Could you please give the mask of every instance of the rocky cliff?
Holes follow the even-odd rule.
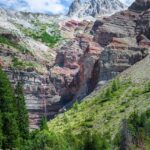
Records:
[[[123,3],[118,0],[83,0],[85,1],[79,0],[74,0],[71,5],[69,9],[68,16],[81,17],[91,16],[95,17],[96,16],[100,16],[109,15],[113,13],[126,8],[126,7]]]
[[[148,55],[150,48],[150,41],[148,33],[150,27],[149,24],[149,6],[146,5],[145,9],[141,13],[130,10],[123,11],[115,14],[110,17],[104,18],[96,21],[93,26],[91,30],[92,35],[84,34],[77,34],[75,39],[71,40],[59,49],[57,54],[55,66],[51,68],[51,72],[52,76],[55,76],[54,84],[57,88],[61,96],[61,102],[65,105],[72,100],[81,99],[90,93],[96,87],[98,82],[100,85],[105,83],[123,71],[130,67],[137,62],[141,60]]]
[[[27,106],[29,111],[31,128],[36,128],[40,119],[43,115],[47,116],[49,119],[53,117],[60,111],[65,111],[65,107],[66,107],[76,100],[80,100],[94,90],[98,83],[103,84],[148,55],[150,48],[150,39],[149,35],[150,27],[150,20],[149,1],[147,1],[143,7],[143,1],[137,0],[128,10],[119,12],[109,17],[105,17],[94,22],[94,26],[92,22],[84,21],[80,22],[71,20],[59,23],[63,35],[67,35],[67,40],[63,40],[54,46],[52,48],[47,41],[42,41],[42,38],[38,38],[34,39],[34,31],[32,36],[29,34],[32,30],[27,34],[27,29],[31,29],[33,20],[29,21],[30,27],[28,28],[20,28],[20,25],[12,24],[8,19],[7,21],[3,19],[3,21],[19,31],[21,31],[19,35],[15,35],[11,32],[7,33],[1,33],[0,61],[14,86],[18,80],[23,82]],[[47,28],[45,23],[37,27],[37,22],[33,24],[34,30],[43,31],[43,27],[51,35],[53,32],[53,25]],[[0,24],[3,31],[9,31],[4,28],[4,24]],[[26,45],[26,51],[20,51],[24,45]],[[142,6],[142,11],[137,11],[139,6]],[[16,44],[22,47],[14,45],[14,39]],[[23,37],[21,33],[25,31]],[[136,2],[138,6],[137,8]],[[17,38],[13,37],[17,36]]]
[[[94,36],[94,41],[95,41],[105,48],[101,55],[100,60],[101,58],[101,63],[100,80],[106,80],[111,78],[115,75],[134,64],[136,62],[143,58],[148,52],[148,51],[150,44],[149,34],[150,26],[149,27],[150,20],[149,16],[150,13],[148,8],[150,7],[148,2],[146,3],[144,11],[139,12],[135,11],[139,9],[134,7],[136,5],[137,1],[139,6],[140,6],[139,0],[138,2],[137,0],[128,10],[117,13],[111,17],[96,21],[93,27],[92,32]],[[141,5],[143,8],[143,1],[141,1]]]

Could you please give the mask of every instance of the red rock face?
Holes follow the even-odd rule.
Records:
[[[97,62],[99,58],[99,54],[100,54],[102,50],[97,43],[92,42],[92,38],[84,35],[78,35],[75,40],[70,41],[60,49],[56,58],[56,64],[51,70],[51,78],[53,79],[53,83],[59,92],[60,96],[62,97],[62,101],[64,104],[72,101],[73,99],[86,96],[89,90],[88,87],[89,81],[94,75],[93,71],[95,63]],[[81,88],[83,91],[83,85],[84,87],[84,91],[81,95],[76,93],[81,93]],[[58,82],[54,82],[59,78],[60,79]]]
[[[76,99],[81,99],[86,96],[96,88],[98,81],[107,81],[111,79],[129,67],[142,59],[148,54],[149,46],[149,40],[147,34],[147,30],[149,27],[149,18],[145,16],[149,14],[147,10],[140,13],[134,12],[136,11],[127,10],[115,14],[108,18],[104,18],[95,22],[91,32],[93,36],[85,34],[77,34],[75,38],[66,43],[58,52],[55,63],[55,65],[51,70],[51,79],[53,79],[52,83],[53,83],[61,98],[62,106],[67,105]],[[76,26],[78,24],[75,22],[71,22],[72,26]]]
[[[149,36],[149,10],[145,10],[140,13],[132,10],[128,10],[118,13],[114,14],[113,16],[96,21],[91,31],[92,35],[84,33],[80,34],[76,34],[74,31],[74,38],[73,38],[67,42],[57,51],[57,55],[54,66],[50,68],[49,82],[40,88],[39,88],[41,99],[39,100],[40,104],[39,105],[42,111],[46,114],[48,118],[52,118],[58,111],[65,111],[61,108],[70,107],[75,100],[80,100],[92,92],[100,81],[107,81],[111,79],[120,73],[145,57],[148,53],[150,41]],[[65,27],[69,29],[73,28],[75,30],[80,27],[89,30],[89,25],[87,28],[87,22],[84,27],[84,22],[80,23],[75,21],[70,21],[66,23]],[[36,120],[32,124],[38,123],[39,115],[39,109],[34,109],[31,111],[31,120]],[[45,97],[46,94],[49,97]],[[39,92],[35,92],[36,94]]]
[[[120,73],[145,57],[150,49],[150,16],[149,5],[149,1],[146,1],[146,6],[143,5],[143,1],[137,1],[130,8],[129,10],[123,11],[115,14],[110,17],[101,19],[96,21],[91,29],[91,24],[85,21],[81,22],[71,20],[66,22],[62,29],[67,30],[70,35],[72,31],[73,33],[72,39],[66,42],[57,52],[57,56],[53,65],[48,68],[49,73],[41,75],[35,70],[27,71],[15,71],[10,68],[6,67],[6,71],[9,77],[11,82],[15,85],[18,80],[22,80],[24,87],[25,95],[30,117],[30,122],[31,128],[37,128],[39,121],[43,115],[47,116],[49,119],[54,117],[61,109],[62,112],[64,107],[70,107],[75,100],[80,100],[92,92],[100,81],[107,81],[111,79]],[[0,54],[5,55],[14,55],[10,52],[5,50]],[[85,32],[80,33],[76,32],[81,30]],[[140,12],[135,11],[140,7]],[[91,34],[90,35],[88,31],[91,30]]]
[[[140,60],[147,55],[150,48],[150,39],[149,35],[150,29],[150,12],[148,8],[147,10],[147,6],[149,8],[149,4],[147,0],[146,5],[144,8],[143,5],[143,1],[138,1],[132,6],[131,6],[129,10],[124,11],[117,13],[112,16],[108,18],[105,18],[101,20],[97,20],[94,25],[92,31],[94,35],[94,41],[98,43],[103,47],[104,47],[104,51],[102,52],[100,57],[101,61],[100,78],[100,80],[106,80],[110,79],[135,63]],[[140,7],[141,5],[144,10],[145,11],[137,12],[135,11],[135,7],[134,12],[131,8],[137,4],[137,2]]]

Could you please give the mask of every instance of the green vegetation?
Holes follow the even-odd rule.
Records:
[[[122,127],[120,132],[117,136],[117,140],[116,140],[118,143],[118,147],[119,145],[120,149],[132,149],[136,150],[141,149],[149,150],[150,146],[150,109],[145,112],[141,114],[137,113],[139,112],[134,112],[129,118],[129,119],[124,120],[122,124]]]
[[[25,66],[22,60],[21,62],[17,57],[14,57],[12,60],[12,67],[15,68],[22,69],[20,68],[25,68]]]
[[[41,119],[40,126],[40,130],[48,130],[47,121],[46,117],[44,117]]]
[[[18,147],[19,145],[19,132],[17,124],[17,113],[14,96],[13,90],[7,78],[5,73],[0,69],[0,103],[1,104],[0,107],[2,122],[0,123],[2,123],[1,127],[2,131],[2,148],[4,149]]]
[[[15,97],[14,90],[13,90],[5,73],[0,68],[0,148],[5,149],[20,148],[22,144],[23,144],[21,139],[24,139],[25,141],[25,136],[24,138],[25,134],[27,139],[28,128],[25,126],[28,126],[28,122],[26,123],[25,121],[26,117],[26,113],[25,116],[19,111],[21,110],[17,107],[25,108],[23,101],[23,94],[22,90],[17,88],[16,99]],[[24,124],[20,125],[17,124],[20,124],[22,123],[18,121],[24,121]],[[16,102],[17,100],[18,104],[22,104],[22,106],[17,105]],[[20,115],[23,117],[21,118],[20,119]],[[20,99],[20,103],[19,101]],[[21,93],[18,93],[19,92]]]
[[[146,150],[150,150],[150,77],[149,75],[150,71],[147,66],[150,61],[146,59],[146,61],[142,63],[143,67],[136,65],[132,67],[133,71],[129,70],[128,75],[124,74],[113,80],[103,87],[98,91],[96,91],[86,98],[80,103],[76,102],[70,110],[62,114],[60,114],[54,119],[47,123],[47,121],[45,117],[41,120],[40,129],[34,131],[29,134],[28,130],[27,113],[25,108],[22,87],[18,84],[14,94],[13,90],[10,85],[6,76],[1,70],[0,75],[0,98],[0,121],[0,148],[6,149],[7,148],[17,148],[21,150],[117,150],[130,149],[137,150],[141,149]],[[25,122],[25,126],[19,123],[19,120]],[[22,118],[17,117],[20,112]],[[18,99],[20,102],[18,105]],[[23,116],[25,111],[25,117]],[[136,72],[134,69],[135,66]]]
[[[26,61],[19,58],[15,56],[12,58],[12,62],[10,66],[10,67],[15,70],[15,69],[22,70],[28,70],[32,71],[35,70],[39,73],[43,73],[45,71],[41,70],[44,69],[45,66],[36,61]]]
[[[141,149],[144,144],[144,149],[149,150],[150,144],[149,145],[150,127],[150,119],[149,100],[150,94],[149,83],[137,84],[128,80],[124,81],[117,79],[111,82],[100,91],[87,98],[80,104],[76,101],[71,110],[59,115],[53,120],[49,124],[49,130],[47,127],[46,121],[43,117],[43,121],[41,123],[41,129],[33,132],[30,137],[31,144],[30,147],[31,150],[70,150],[106,150],[130,148],[135,150],[137,148]],[[127,134],[131,132],[131,135]],[[147,111],[145,114],[145,109]]]
[[[18,82],[18,83],[15,90],[16,103],[17,107],[18,117],[17,116],[18,120],[18,125],[20,133],[20,135],[22,139],[23,140],[27,140],[29,136],[29,125],[28,112],[26,108],[26,105],[24,96],[23,92],[23,88],[20,82]]]
[[[31,52],[29,50],[22,46],[17,43],[18,42],[13,41],[7,37],[3,35],[0,35],[0,42],[3,46],[4,44],[8,46],[8,48],[12,47],[25,54],[31,54]]]
[[[60,39],[61,41],[61,36],[59,35],[49,35],[49,34],[45,32],[41,34],[40,37],[36,37],[42,40],[41,41],[48,44],[48,46],[52,47],[56,44],[57,44]]]
[[[18,57],[13,57],[12,62],[12,66],[11,67],[15,69],[21,69],[19,70],[26,69],[30,69],[28,68],[32,69],[36,67],[35,66],[32,62],[27,62],[17,58]]]
[[[2,114],[0,110],[0,147],[2,147],[3,134],[2,127],[3,126],[2,121]]]
[[[36,40],[42,41],[42,42],[47,44],[49,47],[53,47],[54,46],[61,40],[62,40],[61,34],[59,29],[58,25],[54,24],[44,24],[40,23],[37,19],[36,21],[31,22],[35,25],[35,29],[25,28],[21,26],[17,25],[20,30],[27,36],[31,37]],[[47,29],[50,30],[50,33],[47,32]]]
[[[128,79],[123,79],[119,78],[121,79],[116,79],[112,81],[100,91],[95,93],[87,98],[80,104],[75,103],[72,109],[65,113],[59,115],[53,120],[49,124],[49,130],[55,132],[56,135],[65,135],[69,132],[76,140],[80,139],[81,143],[78,143],[83,150],[86,148],[83,146],[88,141],[88,147],[91,147],[92,150],[102,150],[100,149],[108,150],[121,148],[122,145],[120,141],[121,137],[117,138],[120,132],[121,128],[124,128],[124,122],[125,118],[134,118],[138,120],[137,116],[132,117],[133,112],[140,113],[144,112],[149,109],[150,87],[149,89],[150,82],[141,81],[140,83],[136,83]],[[146,143],[149,143],[149,139],[144,135],[143,135],[144,139],[146,138],[144,145],[148,147]],[[88,135],[93,135],[94,140],[92,142],[92,138],[84,134],[86,131]],[[145,120],[141,120],[145,122],[143,123],[149,125],[149,122]],[[136,129],[131,128],[136,132],[132,135],[138,134]],[[135,145],[132,144],[133,147],[140,147],[136,144]],[[133,122],[138,126],[138,122],[134,121]],[[149,127],[145,132],[146,134],[149,130]],[[143,134],[143,128],[141,133]],[[85,140],[84,138],[89,137]],[[79,148],[74,149],[78,150]],[[87,140],[88,138],[91,140]],[[73,144],[76,145],[76,143]],[[69,140],[68,143],[69,145]]]

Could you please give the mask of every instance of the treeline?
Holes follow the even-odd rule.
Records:
[[[26,109],[25,101],[21,84],[19,83],[17,84],[15,89],[13,89],[7,77],[7,75],[3,72],[1,68],[0,69],[0,149],[8,149],[17,148],[21,149],[22,145],[24,145],[29,136],[29,128],[28,113]]]
[[[26,150],[30,149],[31,150],[110,150],[110,144],[106,137],[102,136],[100,133],[92,132],[89,130],[84,131],[80,134],[74,135],[71,130],[70,132],[69,130],[63,133],[56,133],[52,131],[46,130],[48,129],[45,129],[41,130],[37,130],[31,133],[30,138],[30,146],[28,145],[29,146]]]

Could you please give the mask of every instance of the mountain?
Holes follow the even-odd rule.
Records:
[[[143,12],[141,11],[145,10],[145,8],[149,9],[150,5],[150,1],[148,0],[137,0],[139,1],[135,1],[129,8],[129,10],[130,10],[138,12]]]
[[[149,54],[149,13],[149,3],[145,3],[137,1],[127,10],[119,12],[109,17],[100,18],[94,22],[85,20],[81,21],[77,21],[72,19],[66,19],[59,16],[51,16],[47,15],[10,11],[2,9],[0,15],[0,63],[4,70],[7,74],[13,86],[15,86],[18,81],[22,82],[27,106],[29,112],[30,126],[32,128],[38,128],[41,118],[45,115],[48,119],[52,119],[57,113],[62,112],[71,107],[76,100],[82,101],[82,99],[91,93],[98,85],[102,86],[119,74],[144,58]],[[142,6],[142,11],[138,11],[139,6]]]
[[[19,12],[1,9],[0,12],[0,67],[4,70],[0,72],[4,78],[2,82],[4,86],[1,88],[2,102],[4,97],[4,99],[14,103],[15,96],[18,97],[17,104],[19,99],[22,99],[24,94],[27,108],[29,113],[30,129],[42,128],[30,133],[30,138],[26,140],[20,138],[17,132],[18,139],[23,142],[20,149],[27,149],[36,150],[41,149],[64,150],[97,150],[106,149],[110,150],[115,149],[150,149],[150,100],[150,28],[150,0],[136,0],[128,9],[117,12],[110,16],[96,17],[96,21],[82,20],[74,20],[72,17],[52,16],[41,14],[23,12]],[[0,138],[3,142],[0,141],[0,149],[4,144],[11,148],[2,136],[5,131],[5,125],[7,125],[7,116],[5,117],[5,111],[10,119],[12,111],[5,107],[4,112],[0,113],[0,120],[5,119],[3,125],[0,124]],[[96,8],[102,1],[86,1],[77,0],[75,4],[77,9],[82,4]],[[17,83],[22,84],[21,90],[15,90],[14,92],[21,91],[21,95],[17,92],[18,96],[13,93],[11,86],[16,87]],[[16,133],[13,129],[8,131],[8,135],[7,139],[11,141],[11,132]],[[103,1],[104,5],[111,9],[109,1]],[[16,117],[16,123],[18,122],[17,118],[23,119],[19,115],[19,111],[15,113]],[[5,86],[5,83],[8,79],[12,83]],[[15,103],[9,107],[16,109]],[[11,89],[9,93],[6,90],[8,86]],[[47,128],[46,118],[49,120]],[[13,127],[14,123],[10,125]]]
[[[136,146],[137,148],[141,147],[137,143],[132,141],[128,141],[132,136],[132,140],[138,135],[139,136],[139,132],[133,128],[135,121],[130,124],[131,126],[128,127],[128,121],[127,126],[123,128],[123,122],[126,119],[132,118],[133,113],[137,113],[135,119],[136,121],[138,114],[146,113],[147,109],[149,113],[150,109],[149,105],[150,95],[150,90],[146,90],[148,85],[150,85],[150,71],[149,67],[150,63],[150,56],[147,57],[122,73],[116,78],[103,87],[97,89],[90,95],[83,100],[81,104],[76,102],[72,108],[64,114],[59,114],[56,118],[52,120],[48,123],[49,127],[49,130],[59,137],[61,135],[66,135],[65,140],[68,140],[67,135],[69,134],[70,141],[73,134],[74,139],[78,139],[82,140],[88,136],[86,132],[94,133],[98,133],[99,137],[93,139],[99,139],[102,143],[102,139],[107,141],[108,150],[114,149],[120,147],[122,138],[125,137],[128,139],[122,142],[127,143],[123,147],[134,145],[134,150]],[[142,145],[144,142],[144,147],[149,147],[149,141],[146,134],[141,134],[146,138],[142,141]],[[126,134],[120,135],[121,127],[126,131],[131,131],[131,133],[129,132],[127,138]],[[141,129],[143,125],[137,123],[136,127],[140,126],[139,129]],[[82,142],[77,143],[82,147]],[[144,120],[142,118],[142,123],[145,124]],[[74,148],[76,144],[74,140]],[[103,135],[101,140],[100,135]],[[67,145],[71,144],[69,141]],[[147,117],[150,118],[150,115]],[[99,150],[100,148],[95,149]],[[89,144],[92,145],[92,143]]]
[[[123,3],[118,0],[83,0],[85,1],[79,0],[74,0],[71,5],[69,9],[68,16],[80,17],[93,16],[93,17],[98,16],[111,15],[111,14],[120,10],[122,10],[126,8],[126,7]]]

